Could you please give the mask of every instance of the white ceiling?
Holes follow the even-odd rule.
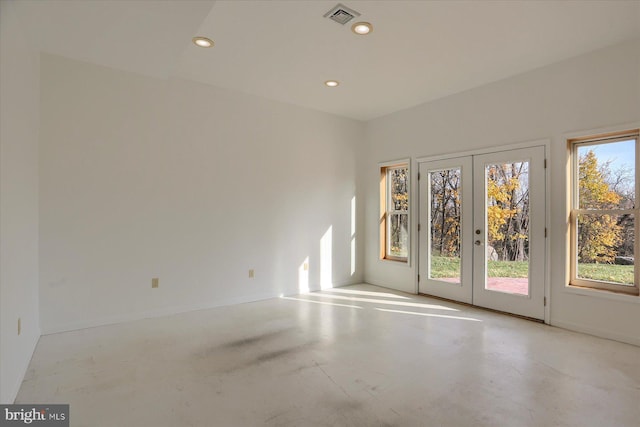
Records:
[[[181,55],[191,45],[191,39],[211,10],[215,1],[189,0],[14,0],[31,41],[42,51],[96,64],[157,77],[168,78],[178,66]]]
[[[124,70],[162,78],[177,76],[361,120],[366,120],[465,90],[626,40],[640,38],[640,1],[340,1],[363,15],[358,20],[370,21],[375,29],[369,36],[356,36],[350,30],[350,24],[342,26],[322,16],[339,1],[140,0],[22,0],[18,3],[21,16],[34,42],[42,51]],[[215,39],[216,47],[209,49],[196,48],[190,41],[195,34]],[[323,81],[336,78],[342,84],[335,89],[324,88]]]

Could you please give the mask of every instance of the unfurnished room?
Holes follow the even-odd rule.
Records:
[[[634,267],[640,241],[636,192],[640,185],[640,0],[587,1],[133,0],[0,0],[0,426],[150,427],[213,426],[623,426],[640,426],[640,270]]]

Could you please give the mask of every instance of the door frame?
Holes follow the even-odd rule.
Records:
[[[421,202],[420,199],[421,188],[418,173],[420,167],[420,163],[450,159],[460,157],[488,154],[503,151],[518,149],[537,147],[541,146],[544,147],[545,166],[544,170],[545,184],[545,213],[544,226],[546,230],[550,230],[550,181],[549,177],[550,169],[549,159],[550,155],[551,139],[540,139],[526,142],[493,146],[479,149],[456,152],[451,152],[442,154],[419,157],[414,159],[412,167],[412,179],[419,184],[412,186],[411,195],[414,201],[410,214],[419,219]],[[550,324],[551,293],[550,284],[550,239],[545,237],[544,282],[544,293],[545,297],[544,316],[544,324]],[[415,293],[419,294],[419,263],[420,251],[419,244],[413,245],[413,252],[415,257],[414,284]],[[418,221],[413,221],[411,227],[413,238],[413,242],[419,242]]]

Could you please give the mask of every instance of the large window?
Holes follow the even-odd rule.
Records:
[[[635,255],[638,251],[638,231],[634,223],[638,217],[638,205],[636,201],[636,190],[638,182],[638,130],[628,132],[571,140],[572,170],[571,247],[571,285],[629,294],[638,295],[639,271],[635,267]]]
[[[380,258],[397,261],[407,262],[409,253],[409,169],[408,162],[396,163],[398,164],[382,165],[380,171],[380,198],[381,204],[380,215]]]

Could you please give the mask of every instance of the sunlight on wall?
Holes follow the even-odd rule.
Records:
[[[299,266],[298,273],[299,293],[307,293],[310,291],[309,286],[309,257],[306,257],[302,264]]]
[[[351,236],[355,238],[356,228],[356,197],[354,196],[351,200]]]
[[[330,226],[323,236],[320,241],[320,283],[321,289],[328,289],[333,287],[332,282],[332,226]]]
[[[355,273],[356,265],[355,258],[355,254],[356,246],[355,238],[352,238],[351,243],[351,275],[353,276]]]
[[[355,237],[356,231],[356,197],[354,196],[351,200],[351,275],[354,276],[356,269],[356,235]]]

